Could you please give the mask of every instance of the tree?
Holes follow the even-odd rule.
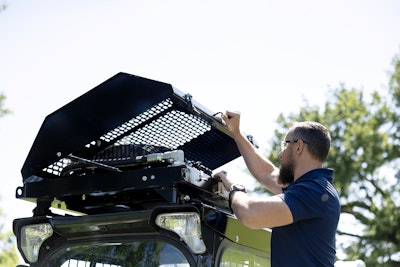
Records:
[[[16,266],[19,260],[18,257],[17,251],[15,245],[15,239],[12,232],[4,232],[3,230],[4,224],[0,222],[0,266]],[[2,210],[0,210],[0,218],[4,217],[3,216]]]
[[[17,251],[15,245],[15,239],[13,233],[9,231],[5,233],[3,229],[5,225],[1,222],[0,223],[0,266],[15,266],[18,262],[18,256]],[[0,117],[10,113],[10,110],[4,107],[5,98],[4,94],[0,93]],[[0,208],[0,221],[3,220],[4,216],[2,211]]]
[[[4,107],[4,102],[6,98],[4,94],[0,93],[0,117],[4,116],[5,115],[10,113],[10,110]]]
[[[18,262],[18,258],[15,243],[14,237],[12,232],[4,232],[3,230],[4,226],[3,223],[0,223],[0,266],[15,266]],[[0,93],[0,117],[1,117],[9,113],[11,112],[6,108],[4,106],[5,97],[4,94]],[[0,219],[3,219],[3,213],[1,209],[0,210]]]
[[[15,245],[15,239],[12,232],[3,232],[4,224],[0,222],[0,266],[15,266],[18,262],[18,256]],[[4,102],[6,98],[4,94],[0,92],[0,117],[10,113],[9,109],[5,108]],[[5,9],[5,5],[0,5],[0,12]],[[0,219],[3,219],[3,213],[0,208]]]
[[[350,214],[359,223],[361,231],[354,231],[348,232],[338,231],[338,235],[351,238],[350,244],[337,244],[346,252],[347,260],[361,259],[369,266],[400,266],[400,169],[399,165],[400,157],[400,133],[399,114],[400,94],[400,60],[394,57],[394,70],[391,77],[387,94],[382,94],[376,91],[366,98],[361,90],[347,89],[343,84],[337,89],[331,90],[330,100],[322,107],[311,106],[307,104],[300,110],[299,114],[291,114],[287,116],[280,114],[277,120],[278,128],[275,132],[275,137],[272,141],[273,147],[278,148],[281,141],[288,128],[293,121],[304,121],[309,120],[321,122],[329,128],[332,138],[332,145],[330,154],[326,162],[326,166],[335,169],[335,183],[341,196],[342,213]],[[267,157],[278,163],[278,149],[273,149]],[[385,100],[385,95],[392,97]]]
[[[2,93],[0,93],[0,117],[2,117],[4,115],[9,113],[10,111],[4,107],[5,95]],[[0,4],[0,13],[5,10],[7,6],[4,4]]]

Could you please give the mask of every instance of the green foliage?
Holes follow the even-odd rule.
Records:
[[[395,106],[399,107],[400,101],[400,61],[399,56],[396,56],[393,60],[393,64],[394,70],[392,74],[391,73],[391,77],[389,85],[390,90],[396,105]]]
[[[279,115],[277,122],[279,126],[272,141],[272,147],[277,148],[292,121],[318,121],[329,128],[332,138],[332,145],[329,157],[325,163],[326,167],[335,169],[335,184],[341,194],[342,213],[351,214],[361,225],[360,229],[365,229],[360,236],[355,232],[338,232],[338,234],[352,237],[354,241],[351,245],[338,244],[347,254],[349,260],[362,259],[369,266],[400,266],[399,256],[392,256],[400,251],[400,183],[399,179],[400,169],[397,164],[400,160],[400,128],[396,108],[400,102],[400,63],[398,59],[394,63],[394,71],[391,77],[389,93],[393,95],[393,103],[387,101],[381,93],[373,92],[368,98],[364,96],[362,90],[348,89],[343,85],[331,92],[330,100],[321,108],[306,105],[300,110],[299,114]],[[268,156],[275,163],[278,159],[278,150],[274,149]]]
[[[15,266],[18,262],[18,256],[15,244],[15,239],[12,232],[3,232],[4,224],[0,223],[0,266],[11,267],[11,266]],[[0,219],[4,218],[3,217],[3,214],[1,210],[0,211]]]
[[[6,98],[4,94],[0,93],[0,117],[4,116],[5,115],[10,113],[10,110],[4,107],[4,102]]]
[[[0,266],[15,266],[18,262],[18,255],[16,250],[14,236],[12,232],[3,232],[4,225],[0,222]],[[6,98],[4,94],[0,92],[0,117],[10,113],[10,110],[4,107],[4,102]],[[6,8],[6,4],[0,4],[0,13]],[[0,219],[3,219],[3,214],[0,208]]]

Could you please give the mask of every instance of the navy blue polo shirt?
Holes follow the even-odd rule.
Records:
[[[285,226],[272,228],[271,251],[271,263],[272,267],[278,267],[305,266],[309,267],[316,266],[334,266],[336,251],[336,241],[335,237],[340,213],[340,208],[339,197],[337,191],[332,184],[333,180],[333,170],[322,168],[313,170],[300,177],[285,189],[283,193],[278,195],[283,199],[290,209],[293,217],[293,223]]]

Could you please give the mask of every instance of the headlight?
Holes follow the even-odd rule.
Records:
[[[174,232],[179,235],[182,239],[189,247],[195,254],[201,254],[206,251],[206,247],[202,239],[201,234],[201,224],[199,215],[195,212],[177,212],[175,213],[167,213],[159,214],[156,218],[155,223],[160,227]]]
[[[36,262],[38,259],[39,251],[44,241],[48,238],[52,236],[53,230],[50,224],[46,223],[41,224],[27,225],[21,228],[21,248],[26,258],[30,262]]]

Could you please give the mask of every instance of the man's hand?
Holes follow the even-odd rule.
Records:
[[[214,177],[217,181],[222,182],[226,190],[229,191],[231,187],[234,182],[229,179],[226,171],[220,171],[214,175]]]
[[[240,112],[234,111],[226,111],[226,113],[225,114],[221,114],[222,119],[224,120],[225,124],[228,129],[233,135],[240,134]]]

